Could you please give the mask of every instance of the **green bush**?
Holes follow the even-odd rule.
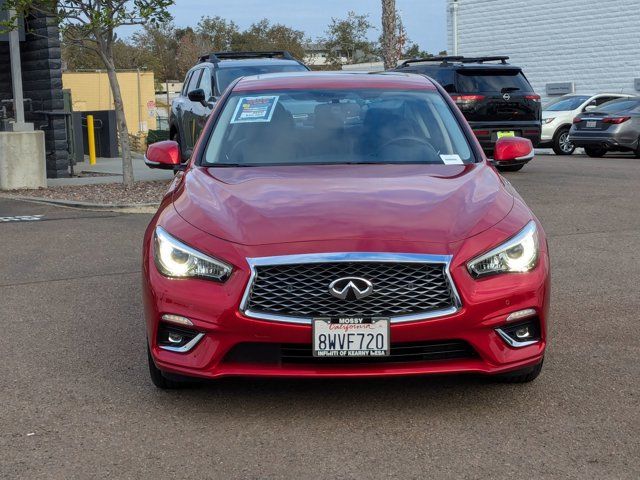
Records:
[[[149,130],[147,137],[147,145],[161,141],[170,139],[168,130]]]

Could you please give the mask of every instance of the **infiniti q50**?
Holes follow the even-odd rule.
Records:
[[[152,381],[160,388],[174,388],[193,378],[213,379],[226,376],[335,377],[468,373],[491,375],[513,382],[532,381],[541,371],[546,344],[549,297],[549,259],[543,227],[514,189],[488,161],[460,111],[442,88],[425,76],[414,74],[287,73],[242,78],[232,84],[220,98],[186,166],[181,166],[178,145],[170,141],[150,145],[145,158],[150,167],[176,169],[175,177],[144,237],[143,286],[149,365]],[[497,140],[493,161],[498,165],[519,165],[534,156],[530,140],[516,137]]]

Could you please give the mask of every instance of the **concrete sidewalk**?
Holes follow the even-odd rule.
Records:
[[[85,161],[74,166],[74,171],[77,176],[82,172],[92,173],[109,174],[104,176],[47,179],[47,186],[88,185],[93,184],[116,183],[122,182],[122,158],[98,158],[95,165],[90,165],[87,155]],[[145,165],[142,155],[134,153],[132,161],[135,181],[144,181],[169,180],[173,178],[173,172],[170,170],[165,170],[151,169]]]

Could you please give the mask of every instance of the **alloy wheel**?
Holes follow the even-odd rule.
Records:
[[[569,132],[564,131],[560,135],[558,141],[560,148],[561,149],[563,153],[570,154],[574,151],[575,148],[573,144],[569,139]]]

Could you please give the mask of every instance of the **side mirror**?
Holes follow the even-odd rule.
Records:
[[[203,89],[196,89],[189,92],[188,93],[188,97],[190,101],[195,102],[202,103],[200,104],[206,105],[206,97],[205,93]]]
[[[173,170],[179,168],[181,164],[179,143],[169,140],[154,143],[148,146],[144,159],[145,163],[149,168],[166,169]]]
[[[498,166],[523,164],[532,159],[534,155],[534,150],[532,142],[528,139],[520,137],[504,137],[497,140],[494,149],[494,163]]]

